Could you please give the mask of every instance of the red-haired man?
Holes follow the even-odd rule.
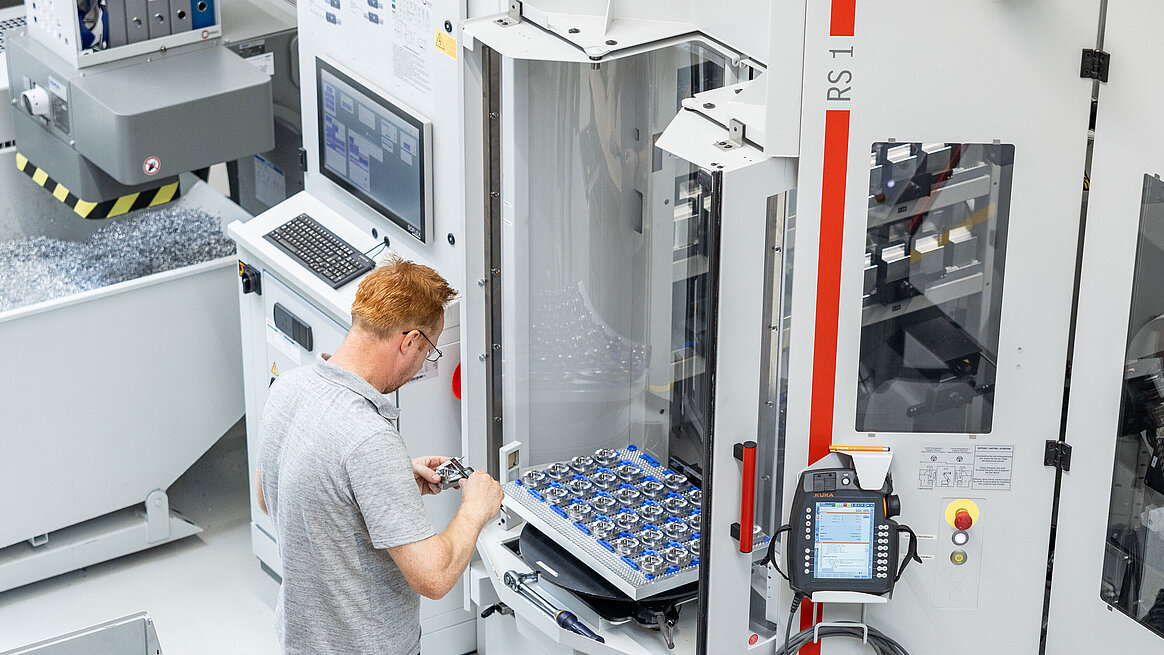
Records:
[[[489,475],[479,470],[461,482],[462,506],[444,531],[437,534],[425,515],[421,495],[440,492],[435,469],[449,458],[437,455],[411,459],[393,423],[399,412],[387,396],[415,376],[426,361],[441,357],[435,345],[443,329],[444,309],[457,292],[432,268],[392,257],[361,281],[352,310],[352,328],[335,354],[281,375],[272,386],[263,413],[258,491],[260,503],[274,520],[284,572],[276,614],[277,630],[286,653],[375,653],[379,655],[417,655],[420,643],[419,594],[437,600],[449,592],[467,567],[480,530],[497,512],[504,492]]]

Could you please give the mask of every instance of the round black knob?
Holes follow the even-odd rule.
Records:
[[[890,495],[886,497],[886,518],[891,518],[900,515],[901,511],[901,505],[900,498],[896,495]]]

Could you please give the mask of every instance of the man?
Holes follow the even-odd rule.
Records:
[[[440,492],[434,469],[449,458],[434,456],[411,460],[393,423],[399,412],[387,396],[415,376],[426,360],[441,356],[435,345],[443,329],[444,308],[456,293],[434,269],[393,257],[369,274],[359,285],[352,311],[353,327],[335,354],[285,373],[272,384],[264,410],[257,481],[260,504],[273,517],[283,564],[283,578],[276,614],[277,630],[286,653],[373,653],[377,655],[417,655],[420,641],[419,594],[436,600],[446,595],[468,566],[480,530],[498,511],[503,493],[497,482],[480,470],[461,482],[462,504],[444,532],[436,533],[425,514],[420,495]]]

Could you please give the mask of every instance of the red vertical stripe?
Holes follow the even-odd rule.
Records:
[[[854,36],[855,28],[855,8],[856,0],[832,0],[830,31],[830,36],[837,37],[850,37]]]
[[[826,112],[822,188],[820,242],[818,254],[818,270],[809,444],[809,464],[815,462],[828,454],[832,438],[836,375],[836,363],[841,275],[841,258],[843,241],[850,113],[846,110],[831,110]],[[802,631],[812,625],[813,603],[806,598],[802,604],[800,622]],[[820,645],[811,643],[801,649],[801,655],[820,655]],[[833,0],[835,8],[840,0]]]
[[[818,255],[818,271],[809,445],[809,465],[827,455],[832,436],[835,389],[842,245],[843,241],[850,111],[831,110],[826,112],[822,189],[820,243]],[[830,37],[852,37],[855,33],[855,0],[831,0]],[[806,599],[801,603],[800,630],[812,627],[815,608],[810,599]],[[820,655],[820,643],[809,643],[799,651],[801,655]]]
[[[826,113],[822,190],[820,241],[818,257],[818,271],[809,445],[809,464],[827,455],[832,438],[841,269],[849,131],[849,111],[831,110]]]

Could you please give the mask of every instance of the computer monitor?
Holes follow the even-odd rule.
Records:
[[[408,110],[399,102],[376,93],[318,57],[316,63],[320,171],[325,176],[422,242],[427,243],[431,232],[432,205],[431,122]]]

